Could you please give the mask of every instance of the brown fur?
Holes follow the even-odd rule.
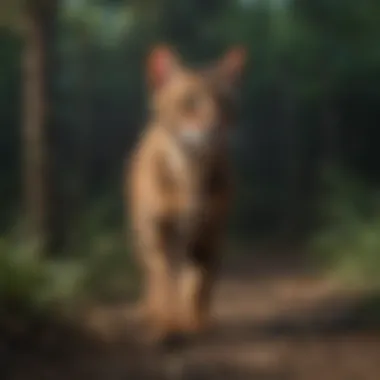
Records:
[[[232,49],[223,59],[208,70],[196,71],[183,67],[173,52],[165,47],[158,47],[151,55],[148,61],[148,77],[151,93],[152,114],[144,133],[130,161],[127,173],[126,192],[130,217],[136,244],[136,256],[143,268],[145,289],[142,305],[145,319],[149,322],[151,330],[159,338],[173,332],[193,332],[202,330],[209,322],[211,294],[218,266],[218,246],[222,234],[231,193],[230,178],[224,136],[231,122],[230,107],[232,103],[231,96],[243,64],[243,50]],[[181,134],[185,125],[199,130],[201,138],[190,147],[182,140]],[[203,139],[209,131],[212,136],[204,143]]]

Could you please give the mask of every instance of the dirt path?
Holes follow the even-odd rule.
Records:
[[[225,262],[225,270],[220,282],[215,301],[215,318],[217,323],[214,330],[180,354],[165,354],[142,347],[133,341],[137,334],[130,305],[121,305],[97,308],[91,311],[86,322],[101,336],[75,337],[62,345],[49,343],[32,355],[21,355],[22,359],[13,364],[12,372],[7,372],[10,380],[27,379],[53,379],[112,380],[149,378],[154,379],[202,379],[325,380],[380,380],[380,331],[368,322],[360,321],[353,317],[354,294],[340,289],[338,285],[315,276],[300,269],[299,261],[288,259],[274,266],[275,259],[267,255],[267,260],[243,259],[238,262]]]

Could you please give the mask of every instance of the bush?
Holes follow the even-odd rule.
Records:
[[[2,311],[19,314],[36,314],[49,310],[56,305],[61,305],[79,295],[83,278],[83,272],[79,266],[69,262],[56,262],[41,258],[35,247],[31,244],[15,242],[8,238],[2,238],[0,241],[0,303]]]
[[[105,300],[130,296],[136,292],[137,279],[136,272],[126,251],[124,242],[118,233],[101,231],[103,233],[94,233],[92,238],[84,237],[80,243],[56,257],[47,258],[41,255],[33,245],[6,237],[0,238],[0,308],[5,314],[25,318],[58,310],[62,312],[75,311],[80,304],[85,304],[93,299],[101,298]]]
[[[334,170],[327,173],[325,180],[328,185],[328,191],[322,209],[322,227],[318,232],[312,242],[312,248],[317,259],[322,261],[326,268],[347,281],[357,284],[376,286],[380,286],[380,206],[380,198],[378,193],[364,184],[354,180],[349,174]]]

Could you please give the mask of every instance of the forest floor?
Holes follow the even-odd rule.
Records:
[[[138,331],[130,303],[119,303],[90,307],[83,321],[86,328],[62,326],[51,326],[47,323],[37,323],[29,337],[15,338],[0,344],[0,363],[3,373],[0,378],[10,380],[71,380],[190,379],[315,380],[380,380],[380,329],[376,318],[372,320],[370,314],[361,312],[371,302],[371,297],[366,297],[306,269],[300,254],[257,254],[232,260],[226,259],[215,298],[214,311],[216,322],[212,332],[189,345],[179,353],[166,353],[145,347],[138,343]]]

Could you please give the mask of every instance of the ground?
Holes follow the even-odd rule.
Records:
[[[13,340],[0,347],[4,375],[1,379],[19,380],[72,379],[90,380],[155,379],[190,379],[314,380],[378,380],[380,376],[380,331],[370,319],[357,318],[355,313],[359,301],[363,302],[361,295],[305,269],[301,255],[278,254],[258,254],[231,260],[226,259],[215,298],[214,310],[215,326],[209,334],[192,343],[182,351],[169,353],[145,347],[138,343],[138,329],[130,303],[92,307],[86,314],[83,323],[87,328],[74,331],[66,327],[50,329],[43,323],[36,327],[30,339]]]

